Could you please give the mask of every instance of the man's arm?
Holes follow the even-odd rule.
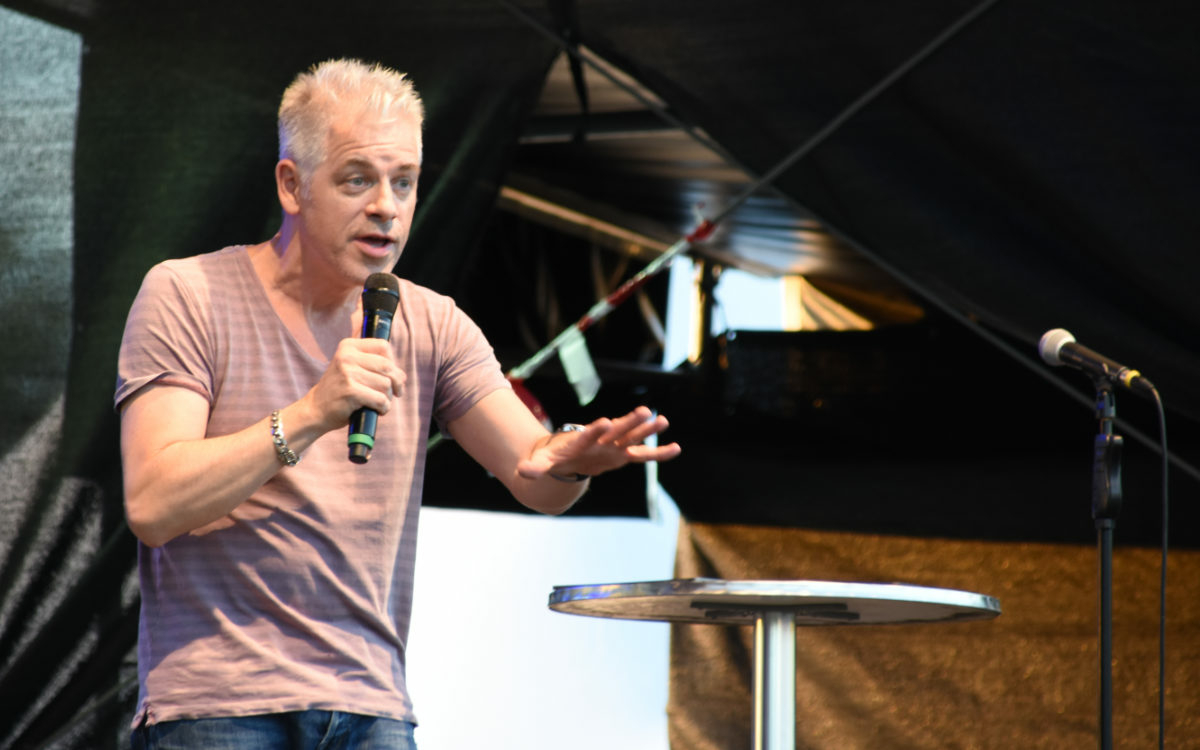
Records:
[[[449,432],[476,461],[502,481],[519,502],[538,512],[556,514],[567,510],[586,490],[588,482],[563,481],[555,477],[569,477],[579,474],[592,476],[635,462],[670,460],[681,452],[677,444],[655,447],[642,445],[643,440],[666,429],[668,420],[660,416],[652,419],[650,410],[642,407],[615,419],[602,418],[589,424],[581,431],[550,434],[511,390],[499,389],[486,396],[460,418],[448,424]]]
[[[270,438],[268,417],[241,432],[215,438],[204,438],[210,408],[206,399],[190,389],[168,386],[149,386],[132,397],[121,410],[121,446],[127,521],[133,533],[152,548],[227,515],[279,470],[280,465]],[[303,450],[302,440],[290,428],[287,408],[281,415],[291,449]]]
[[[204,396],[186,388],[162,385],[144,387],[122,405],[121,448],[127,521],[134,534],[146,545],[157,546],[228,515],[281,468],[271,435],[269,413],[258,422],[238,432],[218,437],[205,437],[210,407]],[[379,339],[345,339],[321,379],[302,399],[280,408],[282,426],[289,448],[299,454],[326,432],[346,425],[353,411],[364,405],[386,414],[392,393],[398,394],[405,378],[395,365],[389,344]]]

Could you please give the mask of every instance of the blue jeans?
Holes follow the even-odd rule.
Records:
[[[333,711],[308,710],[297,712],[253,716],[173,721],[141,726],[131,733],[132,750],[416,750],[412,724],[405,721]]]

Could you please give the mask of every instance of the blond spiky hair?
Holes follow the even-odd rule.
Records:
[[[367,107],[382,115],[399,110],[415,117],[418,128],[418,154],[421,146],[420,128],[424,118],[424,109],[420,96],[406,75],[378,64],[368,64],[358,60],[337,59],[320,63],[298,76],[284,92],[278,114],[279,158],[294,160],[305,182],[323,159],[326,133],[339,106],[349,103]]]

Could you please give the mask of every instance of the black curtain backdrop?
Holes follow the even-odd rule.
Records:
[[[1164,392],[1177,453],[1192,458],[1200,411],[1196,261],[1200,54],[1193,39],[1200,8],[1179,0],[1147,6],[1112,0],[1001,0],[876,98],[776,183],[785,194],[909,286],[931,312],[920,326],[843,338],[742,334],[721,341],[724,368],[660,376],[620,367],[597,407],[648,399],[671,416],[685,456],[662,470],[664,482],[691,519],[972,540],[1088,543],[1091,413],[1066,391],[1090,397],[1087,379],[1072,371],[1045,375],[1033,352],[1042,331],[1065,326],[1089,346],[1141,368]],[[378,60],[411,73],[427,102],[426,155],[416,227],[397,272],[460,299],[514,365],[530,352],[509,323],[524,286],[488,287],[512,242],[510,226],[492,216],[493,203],[556,48],[496,1],[205,4],[184,7],[139,1],[79,3],[25,0],[4,5],[80,33],[82,49],[74,173],[74,243],[62,428],[21,472],[27,478],[0,568],[0,748],[116,747],[128,716],[137,602],[131,587],[134,544],[122,521],[116,418],[111,407],[116,351],[129,304],[146,270],[156,261],[269,238],[279,217],[271,179],[278,95],[298,70],[336,55]],[[573,12],[577,39],[649,87],[686,121],[703,128],[755,174],[767,170],[977,4],[965,0],[647,3],[633,0],[578,0]],[[1127,455],[1127,508],[1116,532],[1120,543],[1150,545],[1157,534],[1157,456],[1139,443]],[[33,432],[18,420],[44,414],[43,389],[31,403],[27,391],[5,390],[5,466]],[[498,508],[469,479],[457,484],[454,453],[431,476],[432,502]],[[1195,547],[1195,479],[1176,471],[1176,542]],[[620,478],[593,491],[595,512],[642,513]],[[551,370],[540,388],[555,415],[584,418]],[[579,176],[591,196],[628,209],[629,185]],[[1144,434],[1157,431],[1147,405],[1122,393],[1118,412]],[[40,308],[31,306],[28,326],[4,327],[3,352],[28,351]],[[553,29],[555,14],[538,1],[519,5]],[[580,288],[574,302],[586,306],[593,294]],[[560,269],[562,289],[580,281]]]

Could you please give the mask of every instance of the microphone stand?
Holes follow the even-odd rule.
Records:
[[[1115,400],[1111,384],[1106,378],[1096,377],[1096,408],[1099,430],[1094,442],[1092,488],[1092,514],[1097,528],[1100,575],[1100,750],[1113,750],[1112,723],[1112,708],[1113,696],[1112,663],[1113,531],[1122,503],[1121,472],[1122,436],[1113,434],[1113,425],[1116,417]]]

